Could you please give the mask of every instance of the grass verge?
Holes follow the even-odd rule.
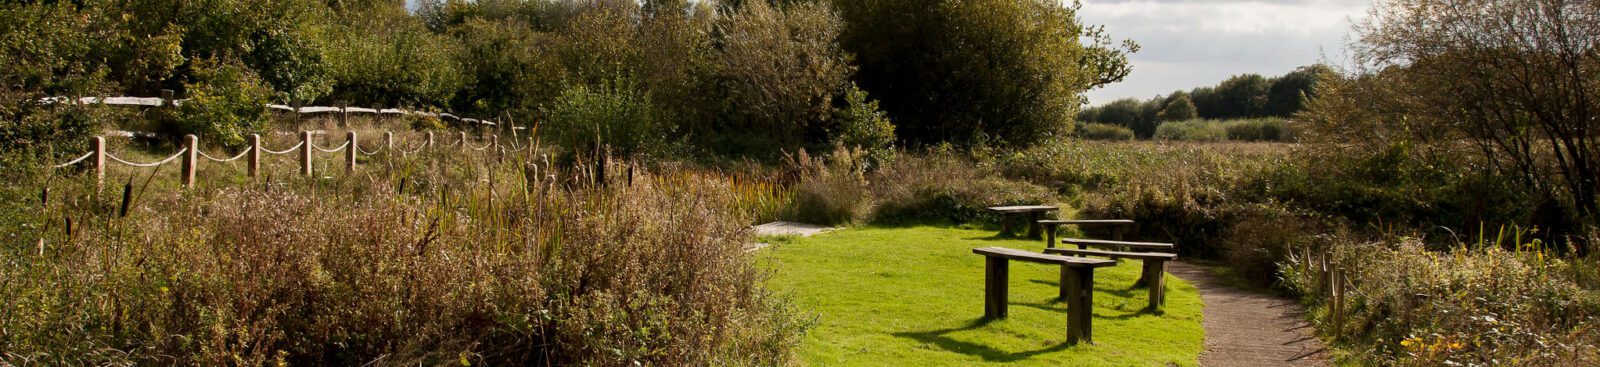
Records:
[[[884,228],[878,227],[836,231],[777,244],[763,251],[762,262],[776,270],[768,286],[779,294],[786,295],[817,318],[817,323],[803,343],[799,354],[806,365],[846,366],[887,364],[925,366],[1018,365],[1131,366],[1170,365],[1194,366],[1202,349],[1201,302],[1195,288],[1186,281],[1169,276],[1168,302],[1163,314],[1141,312],[1147,296],[1146,290],[1130,288],[1139,273],[1139,262],[1125,261],[1116,267],[1097,269],[1094,302],[1094,345],[1069,345],[1065,343],[1066,303],[1055,301],[1058,271],[1052,266],[1013,262],[1009,319],[983,323],[983,257],[970,253],[972,248],[996,246],[1033,250],[1043,247],[1042,241],[997,239],[993,231],[931,227]]]

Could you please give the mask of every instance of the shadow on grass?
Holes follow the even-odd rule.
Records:
[[[1075,344],[1071,343],[1061,343],[1043,349],[1015,352],[998,349],[992,346],[978,343],[957,340],[944,335],[951,333],[979,329],[989,324],[992,320],[979,319],[970,321],[965,325],[960,327],[921,332],[900,332],[891,334],[897,337],[907,338],[927,344],[931,344],[948,351],[968,355],[976,356],[990,362],[1015,362],[1025,360],[1041,354],[1063,351]]]

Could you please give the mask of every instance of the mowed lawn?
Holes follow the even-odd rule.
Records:
[[[1192,285],[1169,274],[1168,300],[1163,314],[1140,312],[1146,302],[1147,290],[1131,288],[1140,270],[1138,261],[1125,261],[1116,267],[1096,269],[1092,344],[1065,344],[1065,301],[1056,301],[1059,272],[1056,266],[1012,261],[1011,265],[1009,318],[999,321],[983,322],[984,257],[970,252],[974,248],[996,246],[1039,251],[1044,241],[997,239],[992,231],[933,227],[845,229],[806,238],[787,238],[761,252],[761,259],[775,271],[769,285],[781,295],[789,296],[818,320],[799,351],[804,364],[814,366],[968,366],[972,365],[1129,366],[1195,365],[1203,346],[1200,299]]]

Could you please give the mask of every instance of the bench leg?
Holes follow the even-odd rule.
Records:
[[[1165,267],[1166,261],[1158,260],[1145,260],[1142,275],[1140,280],[1140,284],[1148,288],[1149,296],[1148,310],[1159,310],[1164,303],[1165,279]]]
[[[1039,239],[1041,230],[1038,222],[1042,216],[1042,212],[1030,212],[1028,216],[1027,231],[1027,238],[1032,239]]]
[[[1015,236],[1014,231],[1012,227],[1013,214],[1001,214],[1000,222],[1001,228],[1000,237],[1011,237]]]
[[[988,257],[986,261],[985,300],[985,313],[984,318],[991,320],[1002,319],[1007,316],[1008,292],[1008,260],[1000,257]]]
[[[1053,224],[1046,224],[1043,225],[1046,236],[1046,244],[1047,248],[1054,248],[1056,241],[1056,235],[1057,225]]]
[[[1068,277],[1065,288],[1068,293],[1068,309],[1067,340],[1068,344],[1087,343],[1092,343],[1092,320],[1093,268],[1071,268],[1067,271]]]

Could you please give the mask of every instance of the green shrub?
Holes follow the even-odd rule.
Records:
[[[273,94],[250,69],[236,62],[209,60],[196,63],[195,75],[201,81],[185,85],[189,95],[188,100],[178,106],[172,124],[158,128],[167,135],[195,134],[208,144],[227,146],[240,146],[244,144],[248,135],[266,131],[269,114],[266,106]]]
[[[877,101],[868,100],[867,93],[852,84],[843,97],[844,107],[836,109],[833,117],[836,127],[832,138],[837,146],[858,147],[866,151],[868,163],[876,166],[886,164],[894,155],[893,145],[895,140],[894,127],[884,112],[879,109]]]
[[[1131,140],[1135,137],[1133,130],[1125,127],[1110,124],[1092,123],[1088,123],[1078,130],[1078,137],[1089,140],[1124,141]]]
[[[1289,141],[1293,140],[1289,132],[1287,120],[1280,118],[1270,118],[1264,118],[1233,120],[1227,121],[1223,123],[1228,140],[1239,141]]]
[[[665,153],[675,143],[669,139],[675,129],[659,116],[655,107],[644,94],[625,82],[615,82],[595,87],[580,85],[571,87],[544,111],[547,126],[541,129],[546,136],[554,137],[556,142],[569,151],[587,154],[600,148],[597,144],[603,145],[622,155]]]
[[[1159,140],[1210,142],[1224,141],[1229,137],[1226,127],[1222,123],[1206,120],[1187,120],[1189,121],[1169,122],[1163,123],[1157,127],[1153,138]]]

